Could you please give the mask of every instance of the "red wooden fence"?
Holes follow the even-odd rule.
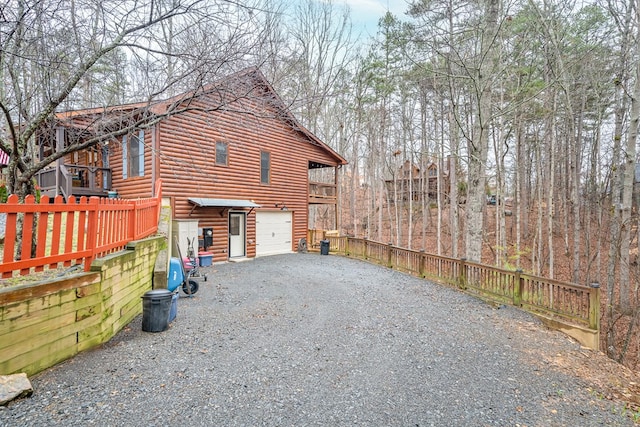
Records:
[[[124,249],[128,242],[150,236],[157,231],[161,206],[161,182],[157,181],[157,194],[152,198],[132,200],[126,199],[110,199],[94,197],[69,197],[66,203],[60,195],[52,199],[44,195],[38,204],[32,195],[26,197],[24,203],[19,203],[17,195],[10,195],[6,204],[0,204],[0,214],[6,214],[6,222],[5,235],[0,272],[2,278],[11,278],[17,271],[21,275],[83,263],[85,271],[89,270],[93,259]],[[18,228],[21,222],[21,239],[18,239]]]

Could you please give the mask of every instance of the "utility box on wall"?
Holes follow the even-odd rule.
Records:
[[[213,246],[213,228],[209,227],[210,228],[203,228],[202,230],[202,234],[203,248],[205,251],[209,250],[209,247]]]

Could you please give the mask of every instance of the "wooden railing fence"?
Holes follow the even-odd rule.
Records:
[[[24,203],[19,203],[17,195],[10,195],[6,203],[0,205],[0,214],[6,214],[5,238],[2,250],[1,277],[7,279],[17,274],[22,275],[83,263],[85,271],[89,271],[92,260],[123,249],[128,242],[150,236],[157,231],[161,207],[161,183],[159,179],[156,186],[157,191],[154,197],[143,199],[113,199],[94,197],[70,197],[65,201],[60,195],[52,199],[43,195],[38,204],[32,195],[26,197]]]
[[[311,202],[315,200],[319,202],[324,201],[336,201],[337,186],[333,184],[317,182],[309,182],[309,198]]]
[[[89,196],[102,194],[107,195],[108,190],[112,189],[112,170],[108,168],[70,164],[63,164],[37,172],[35,178],[43,194],[56,194],[60,191],[64,197],[72,195],[84,195]]]
[[[469,262],[464,259],[455,259],[397,247],[391,245],[359,238],[326,236],[331,251],[340,254],[373,262],[420,277],[456,286],[482,298],[501,303],[513,304],[526,310],[596,331],[600,330],[600,295],[598,283],[587,286],[558,281],[526,274],[520,270],[510,271],[477,263]]]

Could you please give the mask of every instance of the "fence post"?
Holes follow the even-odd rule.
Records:
[[[33,230],[35,213],[34,213],[35,209],[30,209],[23,212],[21,234],[22,244],[20,248],[20,260],[30,260],[32,256]],[[27,195],[24,200],[23,206],[35,205],[35,197],[32,195]],[[29,274],[30,268],[25,268],[20,271],[21,276]]]
[[[515,274],[513,294],[513,305],[520,307],[522,304],[523,280],[521,276],[523,270],[519,268],[515,270]]]
[[[467,273],[466,260],[468,260],[465,257],[461,258],[459,263],[458,282],[459,288],[464,289],[462,290],[466,289],[467,277]]]
[[[599,331],[600,329],[600,287],[599,283],[595,282],[590,284],[591,292],[590,291],[589,312],[589,326],[591,329]]]
[[[425,278],[425,262],[426,258],[425,251],[424,249],[420,249],[419,254],[420,252],[419,271],[419,275],[421,278]]]
[[[344,252],[346,256],[350,256],[349,247],[349,236],[346,236],[344,240],[345,241]]]
[[[138,206],[134,200],[133,202],[127,202],[127,204],[132,205],[134,208],[128,211],[130,215],[129,217],[128,232],[128,241],[132,241],[136,239],[137,230],[137,226]]]
[[[363,249],[363,253],[362,256],[364,260],[368,260],[368,240],[366,239],[364,239]]]
[[[392,248],[393,246],[391,242],[387,244],[387,267],[389,268],[393,268],[392,259]]]
[[[102,233],[104,231],[98,225],[98,218],[99,198],[93,195],[89,200],[87,207],[88,212],[87,227],[87,234],[86,232],[87,242],[86,249],[91,251],[91,255],[84,260],[85,266],[85,271],[90,271],[91,264],[97,253],[97,247],[102,239],[98,237],[98,232]]]

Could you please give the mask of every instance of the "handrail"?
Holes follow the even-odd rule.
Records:
[[[309,197],[312,199],[335,199],[337,192],[337,187],[335,184],[309,181]]]
[[[64,164],[61,164],[58,172],[59,182],[59,189],[65,199],[72,195],[72,179],[70,173]]]
[[[105,193],[111,189],[112,181],[112,172],[110,168],[83,165],[69,164],[61,164],[61,165],[48,168],[36,173],[36,180],[42,191],[49,191],[53,192],[58,185],[58,190],[55,194],[61,193],[65,197],[75,194],[91,195],[92,193],[99,192]]]

